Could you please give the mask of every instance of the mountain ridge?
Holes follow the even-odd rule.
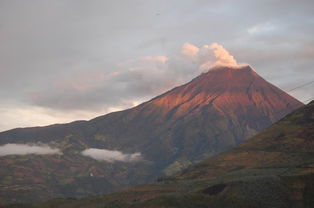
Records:
[[[248,66],[236,70],[224,67],[202,74],[186,84],[182,85],[137,106],[123,111],[115,112],[87,121],[79,121],[66,124],[59,124],[52,126],[21,129],[16,129],[0,133],[0,145],[11,143],[46,143],[58,148],[64,153],[60,156],[40,156],[41,160],[33,156],[6,156],[0,158],[1,163],[6,165],[8,170],[0,172],[0,176],[4,179],[0,182],[8,190],[9,197],[29,194],[22,189],[16,191],[16,187],[22,187],[26,185],[27,189],[51,190],[51,195],[42,198],[69,197],[112,192],[129,186],[152,181],[161,176],[172,174],[198,161],[231,148],[270,125],[280,118],[303,104],[278,88],[273,86],[262,78]],[[133,154],[137,152],[141,153],[143,160],[136,163],[130,163],[98,161],[83,155],[79,152],[91,148],[121,151],[123,153]],[[41,182],[34,186],[34,173],[25,172],[23,177],[17,176],[15,181],[11,178],[7,178],[7,174],[14,175],[19,171],[15,164],[27,169],[31,165],[37,169],[36,177],[40,178]],[[49,165],[57,169],[65,166],[71,168],[60,172],[49,169]],[[97,181],[102,184],[104,188],[88,186]],[[20,197],[27,201],[27,197]]]
[[[252,138],[232,149],[211,158],[205,160],[179,173],[167,178],[162,178],[154,183],[129,188],[109,195],[95,196],[79,199],[58,199],[32,205],[22,205],[23,208],[50,208],[54,207],[67,208],[83,207],[92,208],[110,207],[115,208],[157,208],[161,207],[168,208],[197,208],[217,207],[232,208],[236,207],[245,208],[266,208],[270,207],[277,208],[311,208],[314,204],[314,117],[314,100],[308,104],[293,112]],[[297,147],[297,151],[291,151]]]

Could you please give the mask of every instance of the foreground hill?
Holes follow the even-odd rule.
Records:
[[[64,208],[73,208],[77,207],[96,208],[106,207],[115,208],[185,208],[207,208],[211,207],[228,208],[310,208],[314,207],[314,100],[311,103],[294,112],[261,133],[237,147],[231,150],[206,160],[172,177],[163,180],[155,184],[139,186],[106,196],[99,196],[80,199],[54,200],[31,206],[25,205],[25,208],[51,208],[55,207]]]
[[[295,109],[301,107],[303,104],[263,79],[253,70],[248,66],[235,68],[217,67],[199,76],[186,84],[171,90],[151,100],[136,107],[123,111],[112,113],[87,121],[78,121],[73,123],[43,127],[16,129],[0,133],[0,145],[12,143],[16,144],[41,143],[60,149],[63,155],[9,155],[0,157],[0,163],[3,168],[0,169],[0,203],[29,202],[61,197],[78,197],[94,194],[107,193],[134,185],[153,181],[158,177],[172,174],[196,162],[217,154],[233,147],[265,128]],[[120,155],[124,154],[129,156],[134,154],[141,155],[141,160],[109,161],[87,157],[81,154],[83,150],[94,148],[111,151],[120,151]]]

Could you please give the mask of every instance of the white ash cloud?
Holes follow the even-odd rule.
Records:
[[[205,46],[205,48],[212,49],[214,50],[215,58],[217,59],[214,63],[214,65],[231,66],[238,66],[237,62],[236,61],[232,55],[230,55],[230,54],[223,46],[218,44],[219,43],[214,43],[209,46]]]
[[[202,71],[206,71],[211,68],[216,66],[220,66],[235,67],[239,66],[237,62],[233,56],[221,45],[217,43],[213,43],[209,45],[205,45],[199,48],[198,47],[194,45],[189,43],[185,43],[182,48],[181,50],[181,54],[185,57],[196,63]]]
[[[118,161],[123,162],[134,162],[142,160],[142,158],[141,153],[126,154],[122,152],[115,150],[100,149],[94,148],[90,148],[81,152],[82,155],[93,158],[94,159],[100,161],[114,162]]]
[[[0,146],[0,156],[15,155],[21,155],[34,154],[38,155],[55,154],[62,154],[59,149],[53,148],[45,144],[18,144],[11,143],[7,144]]]

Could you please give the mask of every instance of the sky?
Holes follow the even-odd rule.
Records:
[[[206,70],[226,55],[232,63],[249,64],[265,79],[286,91],[314,80],[314,0],[308,0],[183,0],[67,0],[0,0],[0,116],[0,131],[18,127],[37,126],[88,119],[111,112],[132,107],[178,85],[183,84]],[[310,84],[289,93],[301,101],[308,101],[314,97],[314,85]]]

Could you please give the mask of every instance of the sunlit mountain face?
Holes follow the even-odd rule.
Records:
[[[64,124],[33,128],[16,129],[0,133],[0,144],[31,144],[44,145],[54,150],[58,154],[37,154],[1,155],[0,160],[1,164],[7,168],[0,170],[1,195],[3,203],[12,202],[29,202],[59,197],[73,197],[112,192],[136,184],[153,181],[159,177],[175,173],[203,159],[234,147],[262,130],[303,104],[263,79],[249,66],[216,66],[207,72],[202,74],[186,84],[175,88],[149,101],[127,110],[112,113],[87,121],[80,121]]]
[[[160,178],[156,183],[136,186],[113,194],[89,197],[80,199],[65,199],[53,200],[32,206],[21,206],[21,208],[36,207],[54,208],[56,205],[61,208],[76,207],[99,208],[104,207],[121,208],[142,208],[146,207],[157,208],[161,207],[170,208],[202,208],[215,207],[232,208],[236,207],[269,208],[284,208],[288,207],[295,208],[311,208],[314,204],[314,159],[313,155],[314,147],[313,137],[314,133],[314,100],[307,105],[295,111],[238,146],[216,156],[206,159],[195,165],[167,178]]]

